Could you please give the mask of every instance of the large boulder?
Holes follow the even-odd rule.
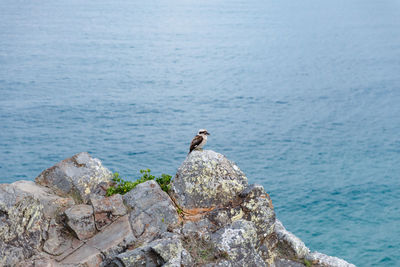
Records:
[[[92,157],[86,152],[82,152],[73,156],[58,163],[52,167],[42,172],[35,180],[38,184],[51,188],[56,194],[63,196],[70,196],[78,203],[88,203],[91,194],[100,191],[101,193],[101,187],[107,187],[112,181],[112,173],[102,165],[100,160]]]
[[[179,168],[177,173],[172,183],[171,191],[171,195],[179,206],[186,210],[200,208],[213,208],[219,206],[223,206],[236,198],[239,193],[247,186],[247,179],[245,175],[236,164],[229,160],[223,155],[210,150],[202,150],[204,151],[193,150],[188,156]]]

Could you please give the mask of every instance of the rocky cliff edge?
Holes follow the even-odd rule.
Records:
[[[112,183],[112,173],[97,160],[84,152],[62,161],[41,173],[34,181],[18,181],[11,184],[0,184],[0,266],[47,266],[115,266],[263,266],[279,267],[284,266],[355,266],[343,260],[317,252],[311,252],[299,238],[287,231],[276,217],[271,199],[261,185],[249,185],[245,175],[236,164],[215,151],[206,150],[191,152],[178,170],[167,195],[154,180],[141,183],[123,196],[118,194],[106,198],[106,190]]]

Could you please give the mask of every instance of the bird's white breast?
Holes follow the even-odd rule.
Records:
[[[207,135],[201,135],[203,139],[201,143],[197,146],[197,148],[201,148],[206,144],[207,140]]]

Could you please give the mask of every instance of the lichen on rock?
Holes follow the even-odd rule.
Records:
[[[206,208],[220,206],[224,205],[233,199],[246,187],[248,182],[246,177],[236,164],[229,160],[223,155],[210,150],[201,150],[203,151],[194,150],[188,156],[179,168],[177,173],[172,183],[171,194],[179,206],[185,209]]]
[[[103,183],[110,184],[112,179],[112,173],[107,168],[103,167],[100,160],[92,157],[87,152],[82,152],[73,156],[58,163],[52,167],[42,172],[35,180],[38,184],[51,188],[56,194],[63,196],[68,196],[73,198],[78,203],[88,203],[91,194],[95,192],[98,186]]]

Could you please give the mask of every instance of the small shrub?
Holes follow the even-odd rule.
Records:
[[[163,191],[167,192],[169,191],[171,186],[170,184],[172,177],[172,176],[166,174],[162,174],[161,177],[156,178],[156,181],[160,186]]]
[[[312,263],[306,259],[304,259],[304,263],[306,266],[307,267],[311,267],[312,265]]]
[[[140,178],[134,181],[129,181],[122,179],[119,175],[119,173],[115,172],[112,180],[116,183],[112,186],[107,189],[107,196],[110,196],[118,193],[122,195],[128,192],[134,188],[139,184],[150,180],[154,180],[160,185],[161,189],[165,191],[167,193],[170,188],[171,176],[166,174],[162,174],[161,177],[156,177],[150,174],[150,169],[147,169],[143,170],[139,170],[142,175]]]

